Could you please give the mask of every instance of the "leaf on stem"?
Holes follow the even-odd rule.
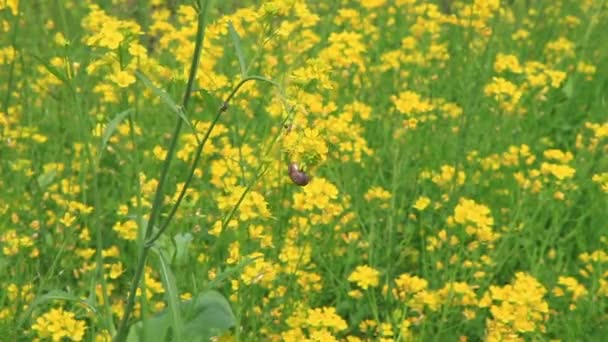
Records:
[[[160,88],[154,85],[152,81],[140,71],[138,69],[135,73],[138,78],[142,81],[144,85],[155,93],[169,108],[172,111],[180,117],[186,124],[190,129],[194,131],[194,129],[182,107],[174,102],[167,92]]]
[[[173,330],[173,335],[172,337],[174,341],[182,341],[181,337],[183,326],[181,315],[180,302],[179,295],[174,275],[167,260],[161,251],[154,248],[152,250],[158,254],[160,263],[160,270],[161,278],[165,292],[165,298],[168,304],[168,310],[170,317],[170,324]]]
[[[125,117],[131,113],[132,109],[128,109],[120,113],[109,122],[106,126],[103,133],[102,138],[100,150],[102,154],[104,152],[107,146],[109,140],[117,128],[119,124],[123,121]]]
[[[242,49],[240,36],[238,34],[231,21],[228,22],[228,27],[230,34],[232,40],[235,47],[236,54],[238,59],[241,71],[241,75],[243,79],[247,77],[247,70],[246,59],[244,53]]]

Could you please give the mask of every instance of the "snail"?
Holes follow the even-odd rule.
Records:
[[[302,170],[300,170],[297,163],[293,162],[289,164],[288,169],[288,173],[291,180],[296,184],[300,186],[304,186],[308,184],[310,182],[311,178],[307,173]]]

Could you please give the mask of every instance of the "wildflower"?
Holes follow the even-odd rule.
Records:
[[[587,63],[583,61],[580,61],[577,65],[577,71],[585,75],[590,79],[590,77],[596,73],[597,69],[595,65]]]
[[[503,287],[493,286],[485,293],[479,303],[479,307],[490,307],[492,318],[487,321],[486,326],[489,335],[494,337],[493,339],[512,334],[518,334],[537,331],[543,331],[549,308],[547,303],[544,299],[547,290],[533,277],[522,272],[518,272],[512,284],[508,284]]]
[[[61,32],[57,32],[54,37],[54,41],[57,45],[62,46],[67,46],[69,43]]]
[[[492,81],[484,87],[484,94],[487,96],[493,97],[500,105],[501,108],[508,112],[514,112],[515,106],[519,103],[521,96],[522,98],[523,93],[515,84],[501,77],[493,77]]]
[[[344,330],[348,327],[346,321],[340,317],[337,313],[335,308],[331,307],[321,307],[323,308],[309,309],[307,313],[306,324],[313,327],[325,327],[335,331],[340,331]]]
[[[573,42],[568,39],[564,37],[559,37],[557,40],[549,42],[545,45],[545,50],[548,55],[553,56],[557,58],[557,56],[562,56],[573,57],[575,54],[574,50],[575,46]]]
[[[416,114],[425,113],[430,111],[434,109],[434,106],[429,101],[424,99],[418,94],[412,91],[403,91],[397,96],[391,96],[391,100],[394,104],[396,108],[399,112],[408,116],[412,116]]]
[[[118,236],[123,239],[132,241],[136,240],[137,236],[138,228],[137,222],[134,220],[128,220],[122,223],[117,221],[112,228],[113,230],[117,232]]]
[[[426,209],[431,202],[431,201],[428,197],[424,196],[420,196],[415,202],[413,206],[416,209],[420,211],[422,211]]]
[[[123,70],[116,72],[115,74],[110,76],[110,79],[120,87],[125,88],[132,84],[136,82],[135,76],[133,76],[130,72]]]
[[[374,199],[384,200],[388,200],[392,197],[391,193],[379,186],[374,186],[376,187],[372,187],[365,193],[364,197],[366,201],[370,201]]]
[[[567,165],[548,163],[545,162],[541,164],[541,172],[544,174],[550,174],[557,178],[558,180],[562,180],[573,177],[576,171],[575,169]]]
[[[339,193],[337,187],[325,179],[324,178],[316,177],[311,181],[309,185],[305,187],[303,192],[298,192],[294,194],[294,208],[298,210],[312,210],[315,208],[322,210],[328,209],[332,206],[332,202],[337,199]]]
[[[386,0],[359,0],[359,3],[364,7],[367,9],[372,9],[377,8],[384,5],[386,2]]]
[[[117,262],[110,265],[109,264],[110,268],[109,277],[112,279],[116,279],[125,271],[121,262]]]
[[[518,74],[523,72],[523,69],[518,60],[516,56],[499,53],[496,58],[494,65],[494,70],[499,73],[501,73],[505,71],[509,71]]]
[[[32,327],[37,333],[40,338],[50,338],[54,341],[62,341],[65,337],[73,341],[80,341],[83,339],[86,327],[84,321],[75,319],[75,314],[71,312],[62,310],[64,308],[60,308],[56,309],[52,309],[46,313],[38,317]]]
[[[221,196],[217,199],[217,203],[220,210],[225,211],[230,211],[240,200],[240,204],[237,211],[239,220],[242,221],[252,220],[256,218],[267,218],[271,216],[271,214],[268,208],[268,204],[263,195],[256,191],[248,191],[243,199],[241,201],[241,196],[245,193],[246,188],[242,186],[231,186],[226,189],[227,194]]]
[[[581,284],[580,284],[576,278],[560,276],[558,279],[558,285],[563,286],[566,290],[572,294],[572,300],[573,302],[577,301],[580,297],[586,296],[588,293],[587,289]]]
[[[461,198],[459,202],[454,211],[454,221],[461,224],[468,223],[473,223],[479,226],[485,227],[486,226],[493,226],[494,222],[493,218],[490,215],[490,209],[483,205],[477,204],[475,201],[464,198]]]
[[[600,187],[603,192],[608,193],[608,172],[604,172],[606,173],[594,174],[592,177],[592,181],[600,185]]]
[[[393,291],[393,295],[397,298],[404,300],[417,293],[424,290],[428,288],[428,281],[422,278],[408,274],[409,273],[404,273],[395,279],[395,288]]]
[[[366,265],[357,266],[348,278],[348,281],[357,283],[356,284],[360,287],[366,291],[369,287],[377,287],[379,283],[379,278],[380,272],[373,268]]]

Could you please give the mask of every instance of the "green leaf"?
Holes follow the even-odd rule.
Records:
[[[126,342],[138,342],[154,340],[155,341],[167,341],[169,329],[171,324],[169,316],[164,310],[162,313],[148,319],[146,326],[146,330],[144,332],[144,326],[142,321],[137,322],[130,327]]]
[[[190,301],[180,302],[180,308],[184,322],[183,328],[180,332],[184,341],[209,341],[212,337],[221,335],[227,330],[236,325],[236,320],[229,303],[223,295],[216,291],[206,291],[198,294]],[[172,341],[176,340],[176,334],[171,328],[171,324],[170,311],[167,309],[161,313],[148,319],[145,332],[143,322],[138,322],[130,327],[127,342],[154,341]],[[172,335],[169,331],[173,331]]]
[[[175,243],[175,249],[174,263],[177,265],[184,265],[188,263],[189,259],[188,248],[190,244],[193,239],[192,235],[189,233],[181,233],[175,235],[173,239],[174,239]]]
[[[35,55],[31,56],[38,61],[41,65],[45,67],[45,69],[56,77],[60,80],[65,84],[69,85],[69,82],[66,76],[60,72],[52,65],[47,61],[40,57]]]
[[[185,336],[188,340],[207,341],[212,337],[221,335],[227,330],[236,325],[236,320],[229,303],[223,295],[216,291],[212,290],[200,293],[192,300],[186,303],[184,312],[188,318],[183,331]]]
[[[168,304],[168,310],[170,318],[171,326],[173,329],[173,341],[182,341],[182,328],[183,324],[181,316],[180,302],[178,290],[176,284],[175,278],[168,262],[162,251],[153,248],[152,250],[158,254],[160,263],[160,270],[161,278],[165,292],[165,298]]]
[[[160,88],[154,85],[152,81],[144,74],[138,70],[135,73],[137,77],[141,80],[144,85],[155,93],[169,108],[172,111],[176,114],[185,122],[188,127],[194,131],[194,129],[189,120],[184,112],[182,107],[174,102],[167,92]]]
[[[153,246],[159,251],[163,253],[163,255],[167,256],[167,259],[172,260],[176,252],[176,247],[174,241],[167,235],[162,234],[154,243]]]
[[[131,108],[120,113],[115,117],[106,125],[102,137],[101,146],[100,150],[102,154],[106,149],[108,142],[110,138],[116,130],[118,126],[124,119],[128,115],[132,112]]]
[[[27,310],[23,313],[19,319],[17,326],[21,326],[27,319],[32,313],[35,308],[43,303],[55,300],[60,300],[76,302],[83,305],[94,313],[98,313],[96,307],[88,301],[61,290],[53,290],[38,297],[29,305]]]
[[[575,81],[573,77],[569,77],[562,89],[563,92],[568,99],[572,98],[572,97],[574,93],[575,85],[574,86]]]
[[[233,43],[235,47],[236,54],[238,59],[241,71],[242,78],[247,78],[247,68],[245,56],[241,46],[241,39],[233,25],[231,21],[228,22],[228,27]]]
[[[206,111],[209,107],[210,108],[214,111],[220,106],[220,100],[213,96],[208,90],[204,89],[199,89],[195,91],[197,91],[201,97],[203,102],[204,107],[203,107]]]
[[[53,169],[41,175],[37,178],[37,182],[40,189],[44,190],[46,187],[52,183],[56,175],[56,171],[57,170]]]

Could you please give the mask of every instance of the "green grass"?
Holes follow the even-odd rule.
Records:
[[[608,24],[605,1],[526,2],[452,1],[382,1],[335,1],[210,2],[207,14],[197,15],[206,1],[140,2],[94,1],[21,2],[12,12],[13,2],[0,2],[0,248],[0,332],[3,340],[111,340],[124,326],[127,339],[192,341],[216,336],[235,341],[330,341],[479,341],[521,340],[601,341],[608,331],[608,197],[608,48],[601,43]],[[293,162],[312,179],[307,186],[294,185],[287,172]],[[196,41],[203,44],[196,73],[191,73]],[[187,190],[173,217],[169,217],[185,182]],[[165,167],[167,172],[156,207],[153,202]],[[131,287],[139,288],[131,311],[127,304]],[[196,36],[198,18],[205,30]],[[428,206],[419,206],[421,197],[430,199]],[[141,268],[144,282],[134,277]],[[175,153],[165,162],[167,150]]]

